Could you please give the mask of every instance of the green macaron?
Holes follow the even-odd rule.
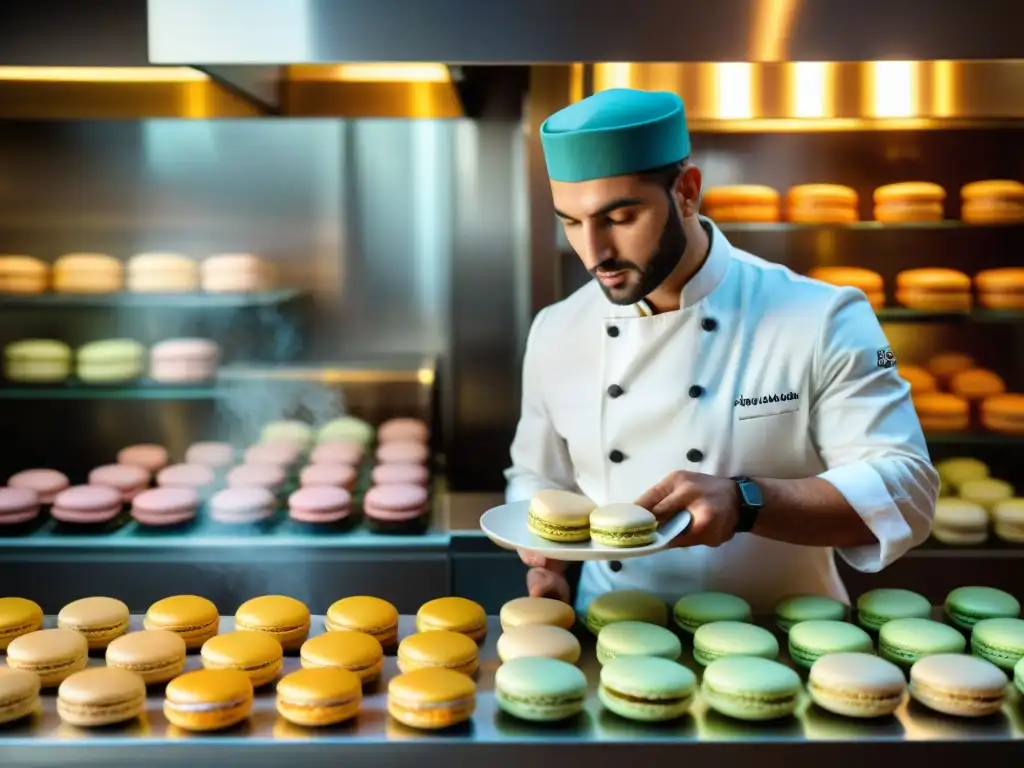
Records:
[[[1015,666],[1013,672],[1014,684],[1020,694],[1024,695],[1024,657]]]
[[[931,605],[927,598],[915,592],[903,589],[881,588],[866,592],[857,599],[857,622],[866,629],[877,632],[887,621],[899,618],[929,618],[931,614]]]
[[[587,688],[587,681],[583,672],[573,664],[555,659],[540,657],[520,657],[501,664],[495,674],[495,698],[500,709],[519,719],[538,722],[550,722],[567,719],[582,711]]]
[[[776,606],[774,611],[776,624],[782,632],[788,633],[793,625],[802,621],[819,620],[845,620],[848,606],[837,600],[823,595],[795,595],[783,599]]]
[[[757,657],[731,656],[719,659],[708,665],[704,671],[701,689],[703,699],[710,709],[726,716],[742,720],[759,721],[778,719],[792,714],[796,708],[802,683],[796,672],[777,661]]]
[[[705,666],[718,659],[728,656],[754,656],[772,659],[778,658],[779,650],[778,641],[770,631],[751,623],[732,621],[720,621],[705,624],[698,628],[694,634],[693,643],[693,655],[696,662]]]
[[[657,596],[638,590],[615,590],[597,596],[588,606],[585,620],[587,628],[596,636],[607,625],[618,622],[627,621],[644,622],[664,627],[668,622],[668,605]]]
[[[678,663],[661,657],[623,656],[611,660],[601,668],[598,697],[607,709],[624,718],[645,722],[661,722],[671,720],[686,714],[691,705],[697,683],[695,673]]]
[[[953,624],[964,630],[969,630],[980,620],[994,618],[1019,618],[1021,614],[1021,603],[1011,594],[995,588],[979,586],[967,586],[952,590],[947,596],[944,607],[947,616]]]
[[[702,592],[684,596],[677,601],[673,608],[674,621],[679,627],[692,634],[703,624],[719,621],[729,621],[750,622],[752,618],[752,611],[749,603],[737,596],[731,594],[718,592]]]
[[[878,650],[881,657],[896,664],[905,669],[909,669],[915,662],[924,657],[937,654],[962,653],[966,650],[966,639],[958,630],[940,622],[921,618],[903,618],[893,620],[884,624],[879,631]]]
[[[847,622],[828,620],[813,620],[799,623],[793,626],[788,635],[788,650],[791,660],[800,667],[810,668],[817,659],[825,655],[835,653],[872,653],[874,649],[871,638],[863,629]]]
[[[606,625],[598,634],[596,652],[599,663],[604,664],[615,658],[626,656],[655,656],[675,660],[682,654],[681,641],[673,632],[664,627],[644,622],[625,621]]]
[[[1024,656],[1024,620],[1013,618],[993,618],[979,620],[973,627],[970,640],[972,653],[991,662],[1005,670],[1014,670]]]

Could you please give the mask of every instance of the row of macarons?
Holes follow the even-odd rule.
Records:
[[[276,280],[276,265],[251,253],[227,253],[210,255],[200,260],[176,253],[142,253],[131,257],[124,262],[111,255],[99,253],[70,253],[58,257],[52,265],[37,257],[16,254],[0,255],[0,293],[35,295],[51,290],[58,293],[79,294],[107,294],[125,290],[138,293],[172,293],[202,291],[213,293],[240,293],[262,291],[272,288]]]
[[[1015,488],[1011,483],[991,476],[991,468],[983,461],[973,457],[952,457],[935,463],[942,483],[932,526],[932,537],[942,543],[957,546],[968,546],[982,544],[987,540],[991,529],[998,538],[1009,543],[1024,543],[1024,498],[1015,497]]]
[[[971,309],[976,299],[982,307],[995,310],[1024,310],[1024,267],[1010,267],[987,269],[979,272],[972,277],[963,271],[944,267],[923,267],[904,270],[896,275],[895,298],[897,303],[907,308],[925,311],[965,311]],[[873,308],[880,309],[886,305],[885,280],[881,274],[865,268],[850,266],[831,266],[812,269],[807,276],[838,286],[853,287],[865,293]]]
[[[785,195],[785,212],[781,194],[771,186],[751,184],[711,187],[702,194],[702,210],[714,220],[724,222],[773,222],[781,219],[801,223],[851,223],[859,220],[860,196],[855,189],[843,185],[824,183],[812,183],[792,186]],[[874,218],[881,223],[942,221],[947,193],[941,185],[926,181],[907,181],[878,186],[872,193]],[[1016,180],[993,179],[970,182],[960,187],[961,217],[965,222],[983,224],[1024,223],[1024,184]]]

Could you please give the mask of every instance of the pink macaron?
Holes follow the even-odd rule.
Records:
[[[210,501],[209,508],[211,519],[226,524],[252,524],[272,517],[276,508],[276,497],[269,489],[258,487],[231,487],[223,490],[214,495]]]
[[[365,453],[363,446],[357,444],[344,442],[327,442],[319,445],[314,449],[310,457],[311,464],[346,464],[357,467],[362,461]]]
[[[51,513],[54,518],[63,522],[81,524],[99,524],[108,522],[116,518],[123,508],[121,493],[116,489],[104,486],[80,485],[71,487],[57,495]]]
[[[379,443],[398,442],[419,442],[424,443],[429,441],[430,431],[426,423],[420,419],[410,418],[395,418],[381,424],[377,434]]]
[[[235,456],[235,449],[227,442],[198,442],[191,445],[187,450],[185,456],[185,463],[201,465],[216,470],[227,468],[233,464]]]
[[[300,475],[300,483],[301,487],[326,486],[339,487],[351,491],[355,484],[358,477],[358,470],[353,466],[342,463],[335,464],[323,463],[321,464],[312,464],[304,468]]]
[[[275,492],[279,490],[286,480],[286,473],[282,467],[272,464],[242,464],[231,469],[226,476],[226,483],[229,488],[253,487],[262,488]]]
[[[418,442],[407,442],[391,442],[382,444],[378,447],[376,455],[378,462],[385,464],[425,464],[429,457],[429,449],[425,444]]]
[[[291,494],[288,500],[290,517],[297,521],[307,523],[333,523],[348,517],[351,511],[351,494],[343,488],[324,486],[302,488]]]
[[[21,524],[29,522],[38,517],[40,510],[40,504],[39,495],[33,490],[25,488],[0,487],[0,526]]]
[[[111,464],[101,466],[94,469],[88,475],[88,485],[105,486],[118,490],[122,495],[122,500],[127,503],[132,501],[137,495],[149,487],[152,473],[140,466],[128,464]]]
[[[428,491],[420,485],[382,485],[373,487],[367,492],[363,504],[364,512],[367,517],[386,522],[404,522],[417,519],[428,512]]]
[[[270,442],[253,445],[245,452],[244,459],[245,464],[270,464],[285,468],[295,466],[302,454],[302,448],[291,442]]]
[[[212,486],[216,478],[214,472],[208,467],[196,464],[182,464],[170,465],[157,474],[157,486],[164,487],[188,488],[198,491],[204,490]]]
[[[426,486],[429,481],[429,470],[424,464],[379,464],[373,468],[371,479],[374,485],[413,485]]]
[[[138,444],[125,447],[117,453],[117,463],[142,467],[151,473],[156,473],[168,465],[169,459],[168,452],[163,446],[155,444]]]
[[[8,481],[8,486],[12,488],[25,489],[33,491],[37,494],[39,503],[45,505],[51,505],[58,493],[70,487],[70,482],[67,476],[58,471],[50,469],[29,469],[12,475]]]
[[[153,526],[166,526],[182,524],[191,520],[195,517],[199,501],[198,493],[193,489],[182,487],[163,487],[143,491],[133,499],[131,515],[140,525]]]

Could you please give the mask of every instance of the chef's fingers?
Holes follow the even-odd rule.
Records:
[[[635,504],[651,511],[660,502],[675,490],[678,484],[683,478],[681,472],[673,472],[648,490],[635,501]]]
[[[537,552],[528,550],[518,550],[518,553],[523,563],[528,566],[542,568],[547,565],[547,560],[544,556]]]
[[[568,583],[563,576],[543,568],[532,568],[527,574],[527,589],[530,597],[546,597],[560,600],[564,602],[569,602],[570,594]]]
[[[690,505],[691,523],[688,529],[673,540],[671,544],[672,547],[688,547],[704,545],[714,546],[711,541],[714,537],[714,522],[713,513],[706,507],[697,502]]]
[[[700,489],[695,483],[689,480],[681,480],[669,494],[654,505],[650,510],[654,515],[661,519],[668,518],[689,507],[692,503],[700,497]]]

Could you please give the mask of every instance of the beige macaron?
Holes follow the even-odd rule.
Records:
[[[997,537],[1004,541],[1017,544],[1024,543],[1024,498],[1011,498],[996,503],[992,508],[991,513],[994,526],[994,531]]]
[[[953,497],[939,498],[936,506],[931,535],[937,540],[948,545],[959,546],[981,545],[988,538],[989,517],[984,507],[976,503]]]

